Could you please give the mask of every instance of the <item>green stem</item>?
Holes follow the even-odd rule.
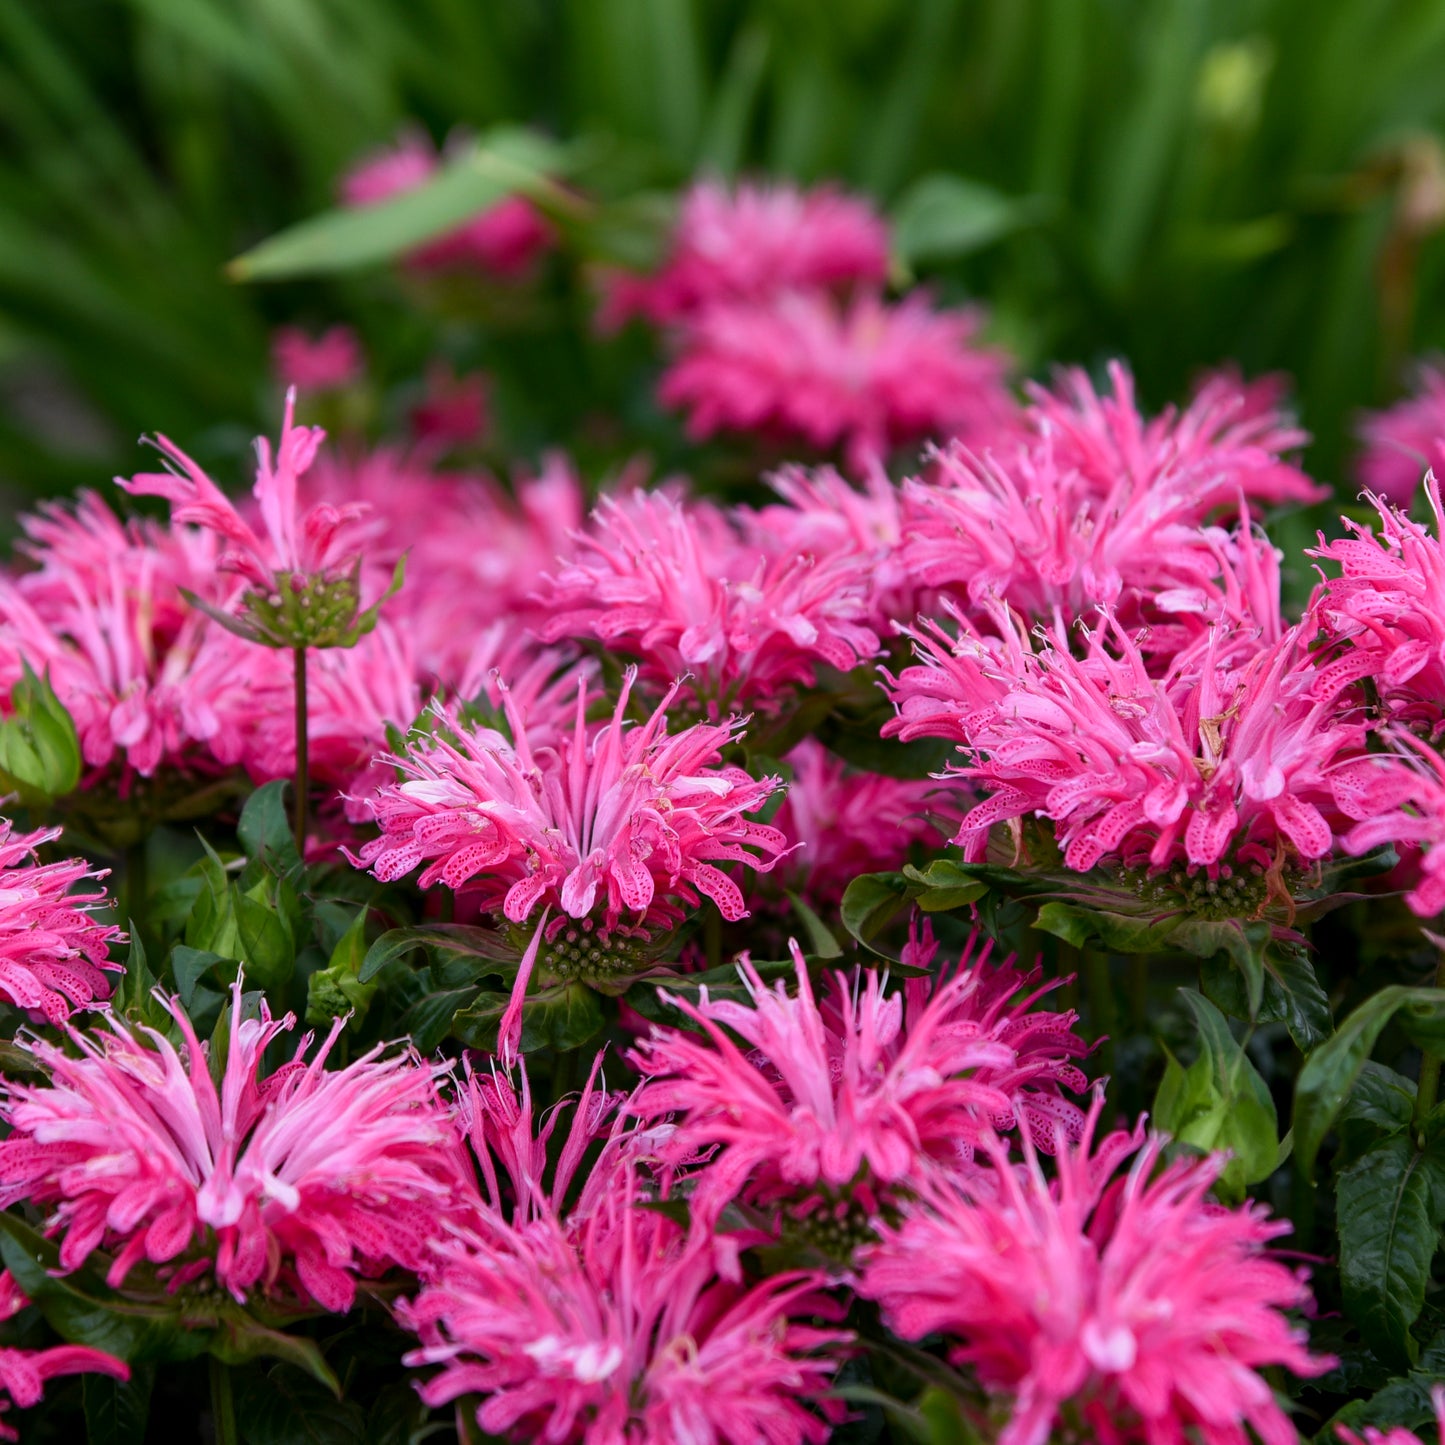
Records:
[[[1413,1122],[1417,1132],[1421,1130],[1427,1116],[1435,1106],[1438,1099],[1442,1062],[1445,1058],[1445,1051],[1433,1047],[1424,1049],[1422,1053],[1416,1097],[1413,1113]],[[1437,963],[1434,979],[1434,988],[1445,988],[1445,950],[1441,950]]]
[[[307,648],[303,646],[293,649],[294,665],[295,725],[294,836],[298,855],[304,859],[308,819],[309,769],[308,693],[307,672]]]
[[[240,1445],[236,1426],[232,1382],[230,1368],[213,1354],[209,1361],[210,1391],[215,1445]]]

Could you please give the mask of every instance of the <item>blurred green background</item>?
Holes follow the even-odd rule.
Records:
[[[236,452],[255,429],[276,422],[266,338],[279,321],[356,323],[383,382],[417,375],[433,350],[495,371],[506,440],[519,449],[592,443],[620,418],[618,445],[665,440],[634,346],[588,342],[584,287],[555,276],[524,309],[419,306],[393,267],[265,286],[226,281],[226,260],[334,201],[337,172],[414,116],[440,140],[452,126],[521,121],[583,146],[585,186],[622,231],[692,173],[766,171],[860,187],[899,220],[903,259],[943,300],[979,296],[1026,369],[1127,355],[1151,405],[1179,395],[1198,368],[1225,360],[1292,373],[1319,476],[1344,479],[1354,411],[1398,394],[1408,360],[1445,337],[1441,226],[1445,221],[1445,0],[447,0],[0,0],[0,480],[15,502],[135,469],[137,435],[161,429],[208,457]]]

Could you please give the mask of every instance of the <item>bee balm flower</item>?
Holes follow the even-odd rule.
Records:
[[[1259,1370],[1278,1365],[1305,1376],[1320,1374],[1333,1362],[1309,1355],[1304,1336],[1283,1313],[1308,1301],[1304,1279],[1264,1253],[1267,1243],[1289,1229],[1254,1204],[1224,1210],[1205,1197],[1225,1162],[1223,1157],[1183,1159],[1159,1169],[1166,1138],[1117,1133],[1093,1144],[1102,1095],[1081,1140],[1058,1150],[1058,1184],[1050,1186],[1030,1145],[1021,1170],[995,1139],[984,1142],[994,1168],[903,1204],[903,1216],[863,1258],[860,1291],[881,1303],[888,1326],[909,1341],[939,1332],[950,1339],[953,1359],[975,1369],[985,1386],[1006,1400],[1009,1418],[998,1445],[1045,1445],[1065,1406],[1081,1435],[1108,1445],[1159,1445],[1195,1437],[1204,1445],[1242,1445],[1247,1424],[1266,1445],[1294,1445],[1297,1434]]]
[[[93,1034],[68,1029],[69,1051],[35,1038],[25,1047],[50,1077],[46,1084],[8,1083],[2,1111],[11,1133],[0,1145],[0,1207],[24,1200],[43,1213],[47,1233],[60,1236],[61,1268],[74,1270],[98,1247],[114,1251],[107,1279],[115,1287],[143,1258],[184,1280],[208,1271],[237,1301],[280,1294],[336,1313],[351,1308],[357,1275],[421,1267],[429,1257],[429,1240],[464,1189],[458,1140],[433,1084],[438,1070],[404,1054],[382,1058],[379,1047],[341,1070],[324,1067],[344,1019],[308,1062],[306,1034],[293,1061],[263,1079],[261,1058],[271,1039],[295,1026],[292,1014],[274,1020],[263,1001],[259,1019],[244,1019],[239,978],[232,990],[230,1042],[219,1086],[213,1083],[207,1055],[177,999],[161,999],[184,1040],[181,1054],[156,1030],[133,1031],[115,1016]]]

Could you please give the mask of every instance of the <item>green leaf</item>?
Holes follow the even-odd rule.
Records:
[[[269,991],[282,989],[290,980],[295,957],[294,940],[286,913],[278,904],[275,879],[267,878],[247,893],[236,889],[233,903],[240,956],[246,967],[247,980]]]
[[[287,1364],[278,1364],[264,1373],[249,1371],[237,1373],[234,1394],[237,1426],[247,1445],[362,1445],[367,1439],[367,1421],[361,1406],[352,1400],[339,1400],[309,1376]]]
[[[562,169],[563,151],[533,131],[503,126],[482,135],[471,148],[448,163],[424,184],[372,205],[328,211],[281,232],[231,262],[227,270],[235,281],[268,281],[341,272],[387,262],[455,228],[515,192],[536,196],[549,191],[548,174]]]
[[[1264,955],[1272,934],[1271,925],[1263,921],[1186,919],[1178,924],[1170,936],[1170,945],[1203,960],[1223,954],[1237,967],[1245,982],[1249,1019],[1258,1021],[1263,999],[1265,974]]]
[[[1336,1203],[1340,1244],[1340,1272],[1346,1310],[1359,1326],[1368,1345],[1379,1358],[1400,1367],[1415,1361],[1419,1349],[1409,1330],[1420,1314],[1438,1237],[1432,1213],[1432,1195],[1445,1168],[1445,1161],[1419,1149],[1408,1135],[1399,1135],[1387,1139],[1344,1169],[1336,1176]]]
[[[564,1051],[580,1047],[601,1031],[605,1023],[599,995],[582,983],[576,982],[544,989],[526,998],[522,1011],[521,1049],[524,1053],[543,1048]],[[472,1047],[495,1050],[499,1023],[509,1001],[508,995],[497,993],[484,995],[454,1018],[452,1028],[455,1037]]]
[[[154,1370],[146,1365],[131,1368],[130,1380],[124,1382],[102,1374],[85,1374],[82,1383],[83,1407],[86,1426],[86,1445],[144,1445],[150,1410]]]
[[[196,990],[201,980],[219,964],[232,961],[208,950],[201,950],[178,944],[173,948],[170,961],[171,970],[182,1005],[190,1012],[195,1002]]]
[[[334,1408],[343,1395],[340,1383],[314,1340],[266,1325],[227,1297],[217,1300],[214,1318],[203,1321],[214,1325],[209,1341],[209,1352],[227,1365],[241,1365],[257,1359],[279,1359],[323,1386]]]
[[[285,797],[288,784],[283,780],[275,780],[264,785],[251,794],[243,808],[237,827],[238,836],[249,858],[262,860],[272,871],[286,877],[300,868],[300,858],[296,850],[291,822],[286,808]]]
[[[946,858],[934,859],[924,871],[909,865],[903,869],[903,875],[920,889],[916,897],[917,906],[925,912],[943,912],[966,906],[974,902],[989,890],[989,882],[979,875],[981,866],[965,864]]]
[[[1214,1005],[1194,990],[1184,988],[1179,991],[1193,1013],[1199,1033],[1200,1054],[1187,1072],[1170,1056],[1153,1110],[1156,1123],[1180,1142],[1205,1152],[1228,1151],[1232,1156],[1217,1186],[1223,1196],[1234,1201],[1242,1200],[1246,1186],[1267,1178],[1278,1165],[1280,1153],[1277,1112],[1269,1090],[1229,1028],[1227,1020]]]
[[[988,185],[953,174],[937,173],[919,178],[903,194],[892,211],[895,249],[908,266],[956,259],[982,249],[1024,227],[1036,224],[1047,215],[1047,203],[1041,198],[1013,198]]]
[[[1060,902],[1048,902],[1040,907],[1035,923],[1036,927],[1078,947],[1083,947],[1096,940],[1106,949],[1118,953],[1156,952],[1168,950],[1177,922],[1174,918],[1133,917]]]
[[[1402,1009],[1411,1008],[1411,1022],[1416,1029],[1426,1028],[1431,1020],[1445,1016],[1445,990],[1388,986],[1368,999],[1344,1020],[1335,1034],[1310,1053],[1296,1081],[1293,1120],[1296,1157],[1304,1177],[1310,1180],[1319,1148],[1384,1028]]]
[[[1328,998],[1316,974],[1305,947],[1285,941],[1272,940],[1263,953],[1263,990],[1260,1005],[1252,1020],[1258,1023],[1284,1022],[1299,1050],[1306,1054],[1330,1035],[1333,1026]],[[1229,1016],[1244,1020],[1251,1019],[1246,980],[1233,961],[1223,956],[1203,962],[1200,973],[1202,991]]]
[[[1347,1160],[1355,1159],[1382,1140],[1403,1131],[1409,1126],[1416,1096],[1415,1082],[1374,1061],[1366,1061],[1335,1122],[1343,1158]]]
[[[911,902],[915,889],[901,873],[873,873],[854,878],[846,888],[841,905],[841,918],[847,931],[861,943],[871,948],[872,942]]]
[[[38,677],[26,660],[21,658],[22,677],[10,691],[10,715],[0,721],[0,790],[17,793],[23,805],[40,808],[72,792],[79,785],[82,757],[75,725],[50,685],[48,671],[44,678]]]
[[[520,962],[520,952],[505,936],[491,929],[459,924],[434,924],[398,928],[382,934],[368,949],[358,974],[361,983],[368,983],[393,961],[420,948],[432,948],[442,955],[478,960],[488,966],[477,969],[475,977],[487,976],[509,978],[515,975]]]
[[[836,959],[842,956],[842,949],[832,933],[808,904],[798,895],[790,891],[787,895],[808,936],[807,952],[810,956],[826,960]]]
[[[326,1027],[333,1019],[349,1012],[354,1014],[357,1024],[364,1019],[379,984],[361,982],[359,972],[367,953],[365,938],[368,909],[360,908],[353,922],[336,943],[326,967],[311,974],[307,981],[306,1022],[316,1027]]]

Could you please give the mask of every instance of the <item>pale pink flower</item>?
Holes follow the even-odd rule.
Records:
[[[826,1351],[848,1337],[804,1322],[811,1315],[832,1312],[809,1273],[780,1273],[752,1286],[741,1279],[735,1245],[705,1229],[685,1230],[645,1204],[634,1168],[611,1170],[608,1187],[589,1214],[569,1227],[547,1210],[524,1228],[493,1225],[479,1238],[462,1237],[439,1246],[440,1259],[416,1300],[399,1305],[398,1316],[422,1341],[405,1363],[442,1368],[419,1388],[423,1399],[432,1408],[473,1393],[481,1397],[475,1420],[489,1435],[587,1445],[735,1445],[746,1440],[791,1445],[825,1441],[842,1411],[826,1394],[836,1362]]]
[[[1344,1425],[1336,1425],[1336,1434],[1343,1445],[1425,1445],[1416,1434],[1400,1425],[1383,1431],[1367,1425],[1362,1436]],[[1431,1398],[1435,1413],[1440,1445],[1445,1445],[1445,1387],[1437,1384],[1431,1388]]]
[[[1165,506],[1192,508],[1197,524],[1221,511],[1236,512],[1241,494],[1252,507],[1321,500],[1330,494],[1285,457],[1306,445],[1310,436],[1292,423],[1281,407],[1283,380],[1269,375],[1246,384],[1227,372],[1207,377],[1182,412],[1171,407],[1149,420],[1137,408],[1132,375],[1121,362],[1108,366],[1111,391],[1101,395],[1083,370],[1062,370],[1051,390],[1031,384],[1023,421],[1041,440],[1050,440],[1056,466],[1079,471],[1101,500],[1126,492],[1159,492]]]
[[[61,1345],[37,1350],[0,1347],[0,1415],[8,1414],[13,1405],[26,1410],[41,1402],[45,1383],[57,1377],[87,1373],[101,1373],[123,1381],[129,1380],[129,1367],[122,1361],[97,1349],[85,1346]],[[21,1437],[16,1429],[0,1418],[0,1441],[19,1441]],[[29,1302],[20,1294],[17,1309]]]
[[[827,288],[858,282],[880,285],[888,279],[889,239],[887,226],[866,201],[825,186],[804,191],[787,184],[741,183],[732,190],[717,181],[696,182],[685,195],[666,261],[654,276],[608,273],[601,323],[608,331],[637,316],[662,326],[684,321],[713,302],[765,300],[781,290]]]
[[[1385,410],[1364,413],[1357,427],[1363,450],[1357,462],[1356,473],[1361,486],[1395,507],[1408,508],[1427,468],[1445,463],[1445,368],[1438,362],[1419,365],[1413,394]]]
[[[345,1312],[354,1300],[356,1275],[373,1276],[392,1266],[415,1271],[428,1261],[431,1239],[467,1194],[459,1143],[434,1085],[441,1070],[405,1053],[383,1058],[380,1046],[343,1069],[327,1069],[327,1058],[346,1020],[341,1019],[308,1062],[309,1033],[291,1062],[264,1079],[259,1072],[266,1045],[296,1023],[292,1014],[274,1020],[263,1000],[259,1019],[245,1017],[239,978],[232,989],[229,1044],[219,1087],[212,1081],[207,1054],[178,1000],[160,997],[184,1044],[180,1054],[163,1034],[107,1018],[108,1030],[85,1034],[67,1026],[67,1050],[33,1038],[24,1045],[50,1077],[45,1084],[8,1082],[3,1113],[11,1132],[0,1145],[0,1203],[27,1202],[44,1213],[46,1233],[61,1236],[60,1267],[74,1270],[99,1247],[114,1252],[107,1281],[118,1286],[143,1258],[178,1283],[208,1272],[240,1303],[259,1294]]]
[[[274,454],[267,438],[257,438],[257,478],[253,492],[263,531],[256,533],[229,499],[193,460],[162,435],[156,445],[173,470],[115,479],[131,495],[160,497],[170,502],[172,522],[201,526],[230,544],[217,561],[218,569],[235,573],[264,594],[292,585],[291,579],[330,579],[346,575],[359,563],[367,536],[375,529],[366,522],[367,507],[353,502],[337,507],[323,501],[305,508],[299,481],[312,466],[325,435],[324,429],[294,424],[295,388],[287,393],[280,442]]]
[[[122,965],[109,959],[110,944],[125,939],[119,927],[97,921],[91,911],[109,901],[104,890],[75,891],[85,880],[105,878],[107,870],[92,870],[84,860],[76,858],[41,864],[36,850],[62,837],[58,827],[17,835],[10,819],[0,818],[0,996],[21,1010],[41,1014],[52,1023],[63,1023],[73,1011],[96,1007],[110,997],[112,986],[104,971],[122,972]]]
[[[1445,518],[1439,483],[1432,473],[1425,477],[1425,492],[1435,519],[1434,533],[1377,497],[1371,499],[1379,515],[1378,531],[1343,518],[1349,536],[1321,543],[1307,555],[1339,565],[1341,576],[1324,579],[1311,602],[1311,614],[1329,641],[1341,649],[1332,669],[1343,675],[1371,678],[1386,718],[1437,735],[1445,718],[1445,548],[1440,541]]]
[[[361,378],[364,368],[364,356],[358,336],[352,327],[337,325],[314,337],[298,327],[289,326],[278,328],[271,336],[271,355],[273,372],[284,388],[294,387],[304,392],[337,390],[351,385]]]
[[[1074,1061],[1088,1049],[1071,1031],[1076,1016],[1028,1013],[1042,991],[1018,997],[1038,976],[1021,977],[1008,959],[1000,969],[988,967],[989,945],[974,956],[972,941],[953,972],[936,986],[921,978],[890,994],[879,971],[833,974],[822,1006],[815,999],[804,958],[794,942],[796,993],[780,981],[770,989],[744,956],[738,965],[750,1002],[709,999],[704,988],[696,1005],[678,997],[675,1004],[703,1033],[656,1029],[637,1048],[636,1062],[648,1080],[631,1109],[645,1118],[676,1114],[675,1150],[690,1153],[722,1148],[707,1170],[704,1188],[716,1207],[739,1195],[761,1207],[784,1206],[784,1217],[824,1231],[821,1241],[846,1255],[880,1209],[888,1209],[935,1171],[959,1169],[991,1126],[1037,1131],[1051,1144],[1056,1124],[1077,1135],[1084,1116],[1060,1091],[1087,1086]],[[930,935],[910,956],[926,964],[934,952]]]
[[[837,904],[849,882],[859,874],[898,868],[906,861],[915,844],[940,843],[942,835],[928,815],[939,785],[927,780],[904,780],[853,770],[811,736],[797,745],[784,759],[793,775],[773,824],[797,848],[773,877],[780,886],[794,890],[816,906]]]
[[[410,264],[423,269],[449,269],[475,267],[502,277],[516,277],[553,243],[553,230],[530,202],[519,196],[510,196],[493,205],[445,236],[417,248],[407,259]],[[342,199],[350,206],[368,206],[416,188],[436,176],[445,158],[418,127],[407,127],[392,147],[378,150],[357,163],[341,181]],[[458,134],[448,145],[448,150],[465,147],[467,137]]]
[[[73,510],[52,504],[21,520],[33,569],[0,581],[0,694],[9,697],[23,677],[24,665],[45,676],[75,723],[85,764],[103,770],[119,759],[123,789],[132,773],[149,776],[163,767],[206,773],[237,763],[251,719],[247,695],[260,665],[245,656],[249,649],[196,613],[185,600],[183,588],[221,599],[215,575],[215,550],[209,539],[134,522],[123,525],[99,498],[87,492]]]
[[[997,822],[1034,815],[1051,820],[1067,867],[1086,872],[1107,856],[1158,871],[1180,861],[1215,872],[1247,846],[1265,863],[1282,850],[1308,861],[1330,853],[1335,833],[1330,768],[1364,744],[1366,729],[1339,702],[1309,658],[1304,634],[1293,628],[1279,641],[1231,660],[1229,635],[1218,629],[1176,660],[1164,681],[1152,678],[1137,644],[1125,629],[1110,619],[1085,636],[1085,656],[1076,659],[1059,633],[1048,631],[1039,653],[1016,653],[1019,669],[999,699],[992,678],[976,698],[960,698],[958,729],[974,761],[954,771],[991,794],[966,816],[955,840],[971,859],[984,856],[989,829]],[[970,675],[956,671],[953,681],[967,687]]]
[[[437,734],[417,736],[396,763],[405,780],[380,789],[368,802],[382,835],[361,847],[356,861],[384,882],[400,878],[425,861],[419,883],[472,892],[482,906],[521,926],[541,909],[500,1033],[504,1053],[513,1046],[527,984],[544,938],[550,948],[543,967],[591,976],[635,962],[628,939],[645,940],[673,929],[707,895],[729,921],[747,916],[742,890],[717,864],[735,863],[766,872],[786,849],[778,830],[750,820],[779,786],[778,779],[755,780],[739,768],[719,766],[719,751],[739,737],[742,721],[697,725],[668,736],[666,711],[672,690],[646,723],[631,728],[624,722],[634,676],[628,672],[609,723],[590,730],[585,721],[586,686],[579,684],[573,732],[553,745],[533,749],[528,720],[503,696],[510,738],[493,729],[469,727],[443,709]]]
[[[1342,763],[1331,772],[1330,780],[1338,807],[1356,824],[1341,840],[1346,851],[1357,856],[1385,844],[1423,850],[1419,877],[1405,899],[1410,908],[1420,917],[1433,917],[1445,909],[1445,789],[1445,762],[1431,747],[1399,728],[1386,734],[1397,750],[1392,753],[1375,753]]]
[[[840,448],[850,467],[864,473],[897,446],[928,438],[961,437],[983,445],[1011,425],[1015,406],[1004,385],[1009,363],[1004,354],[979,344],[980,316],[972,310],[933,310],[921,292],[889,304],[870,291],[842,304],[823,291],[785,291],[764,301],[718,302],[701,311],[678,336],[678,353],[659,384],[661,403],[688,412],[687,433],[700,440],[721,431],[752,433],[788,441],[798,439],[823,452]]]
[[[681,503],[655,491],[600,501],[591,531],[576,538],[574,558],[545,581],[540,597],[551,616],[538,628],[543,640],[595,638],[610,650],[639,658],[643,679],[656,690],[682,679],[689,696],[714,718],[736,706],[776,713],[796,687],[813,685],[819,662],[846,673],[876,653],[879,639],[868,624],[869,559],[859,553],[814,553],[795,550],[785,538],[745,537],[729,516],[706,502]]]
[[[1171,1445],[1195,1437],[1204,1445],[1245,1445],[1251,1427],[1265,1445],[1295,1445],[1297,1434],[1260,1371],[1278,1365],[1305,1376],[1320,1374],[1334,1362],[1309,1355],[1305,1335],[1283,1313],[1309,1302],[1306,1282],[1264,1251],[1289,1225],[1268,1220],[1261,1205],[1224,1209],[1206,1198],[1226,1157],[1182,1159],[1159,1169],[1166,1137],[1117,1133],[1093,1144],[1103,1095],[1099,1096],[1082,1139],[1058,1149],[1056,1186],[1050,1186],[1028,1141],[1020,1169],[997,1139],[983,1141],[994,1169],[928,1189],[863,1257],[860,1291],[881,1303],[888,1326],[909,1341],[940,1332],[951,1339],[952,1359],[975,1370],[985,1386],[1009,1402],[1010,1417],[998,1445],[1045,1445],[1065,1406],[1087,1437],[1106,1445]]]

